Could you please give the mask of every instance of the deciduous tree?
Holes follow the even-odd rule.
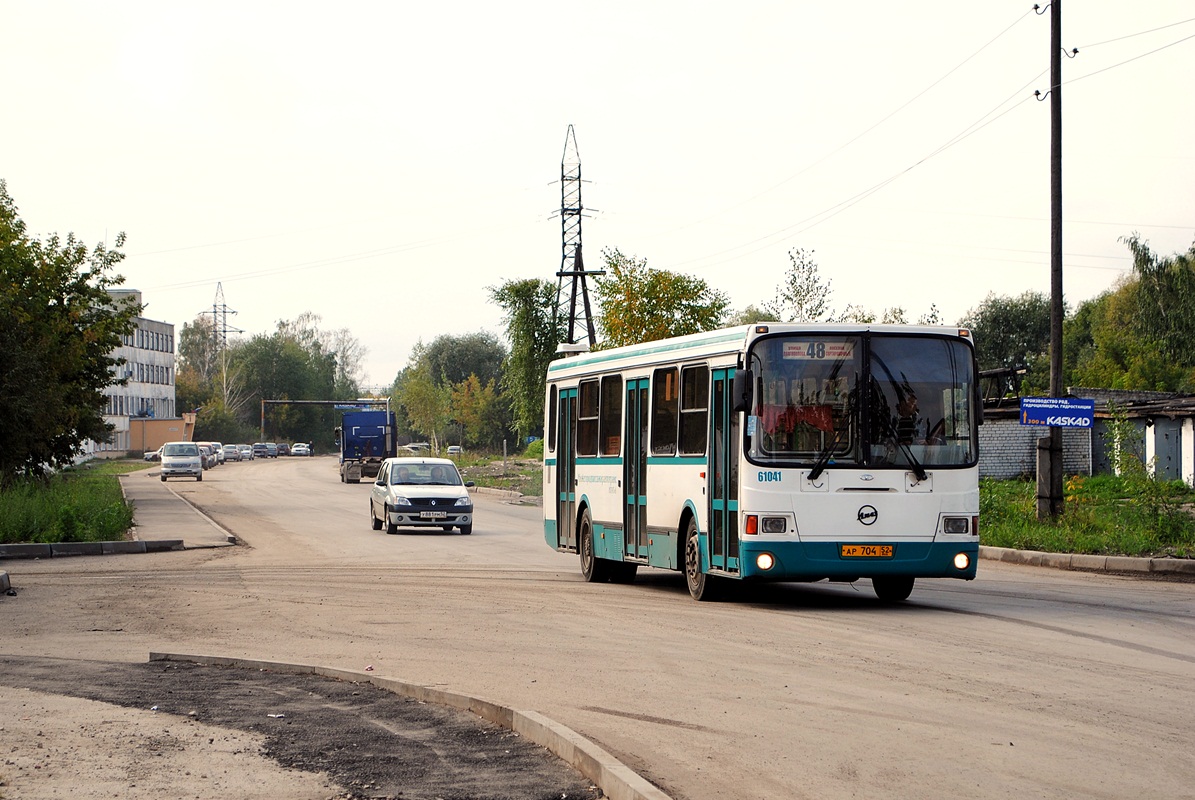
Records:
[[[123,383],[115,377],[115,370],[123,361],[112,356],[122,337],[132,332],[141,307],[130,300],[115,300],[109,292],[124,281],[111,271],[123,258],[124,233],[118,235],[111,250],[100,243],[90,250],[71,234],[63,241],[55,234],[42,241],[29,237],[4,181],[0,181],[0,454],[0,484],[8,485],[21,476],[41,477],[47,470],[71,464],[88,440],[108,442],[113,427],[103,419],[106,386]]]
[[[556,286],[542,279],[526,279],[508,282],[490,289],[491,298],[505,313],[506,336],[511,347],[504,363],[501,387],[509,401],[513,426],[520,439],[541,430],[543,425],[546,370],[565,334],[567,322],[555,316]]]
[[[724,322],[730,304],[725,294],[708,286],[704,280],[668,271],[648,268],[646,260],[626,256],[616,249],[603,250],[606,274],[595,279],[595,292],[600,311],[600,325],[603,336],[602,347],[614,347],[716,329]]]

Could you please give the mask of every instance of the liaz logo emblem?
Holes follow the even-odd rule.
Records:
[[[874,506],[868,505],[864,505],[858,510],[857,517],[858,521],[864,525],[869,526],[875,523],[878,518],[878,511]]]

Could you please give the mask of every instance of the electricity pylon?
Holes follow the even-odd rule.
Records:
[[[586,271],[582,255],[582,219],[584,210],[581,197],[581,164],[572,124],[568,128],[561,166],[561,186],[562,260],[560,269],[557,273],[558,285],[555,313],[558,321],[566,312],[568,322],[566,344],[577,344],[580,336],[586,336],[590,348],[596,347],[596,336],[586,278],[590,275],[605,275],[604,270]]]

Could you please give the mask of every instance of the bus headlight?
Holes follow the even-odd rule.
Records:
[[[775,566],[775,560],[773,555],[766,552],[757,554],[756,563],[758,568],[766,572]]]
[[[969,519],[966,517],[957,517],[949,516],[943,518],[943,529],[945,534],[967,534],[969,531]]]
[[[966,553],[959,553],[954,556],[953,563],[956,568],[961,571],[969,569],[970,559]]]
[[[765,517],[762,518],[762,533],[776,534],[785,533],[787,529],[787,519],[784,517]]]

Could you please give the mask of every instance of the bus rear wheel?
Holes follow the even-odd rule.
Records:
[[[702,571],[700,544],[695,520],[690,519],[686,533],[685,542],[685,562],[684,566],[687,586],[692,597],[698,601],[712,601],[718,599],[720,586],[718,578],[709,575]]]
[[[609,578],[609,565],[605,560],[596,557],[593,536],[593,530],[589,512],[585,511],[582,516],[579,528],[579,550],[582,574],[586,582],[606,582]]]
[[[915,578],[906,576],[878,576],[872,578],[873,589],[877,597],[883,602],[898,602],[907,599],[910,595],[915,582]]]

